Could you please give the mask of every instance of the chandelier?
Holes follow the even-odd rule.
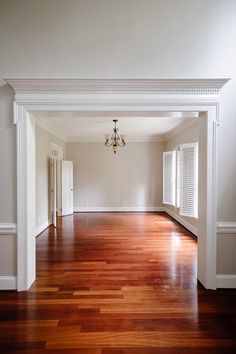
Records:
[[[117,151],[118,146],[119,147],[123,147],[126,145],[125,142],[126,136],[122,134],[123,135],[119,135],[118,132],[118,128],[116,127],[116,123],[119,121],[115,119],[112,121],[115,123],[115,127],[113,129],[114,133],[112,135],[110,134],[105,134],[105,146],[108,147],[112,146],[112,148],[115,155]]]

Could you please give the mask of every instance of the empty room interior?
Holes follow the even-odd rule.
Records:
[[[236,352],[236,165],[235,160],[236,98],[236,2],[232,0],[100,0],[52,0],[32,1],[0,0],[0,304],[0,353],[125,354],[231,354]]]

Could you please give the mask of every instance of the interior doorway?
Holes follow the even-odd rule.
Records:
[[[50,214],[49,219],[51,224],[55,227],[57,227],[57,217],[67,216],[73,214],[73,162],[71,161],[58,159],[53,156],[50,160],[50,167],[49,172],[49,177],[50,183],[48,199],[50,199]],[[39,198],[41,197],[38,195],[36,196]]]
[[[27,290],[35,279],[35,241],[32,235],[35,215],[34,210],[35,202],[34,183],[33,179],[35,167],[33,155],[35,149],[34,126],[34,118],[28,113],[37,110],[63,110],[67,109],[90,112],[95,111],[104,112],[102,111],[118,112],[123,115],[129,112],[172,112],[176,111],[187,112],[195,111],[199,113],[199,198],[198,202],[199,220],[198,263],[198,279],[207,288],[216,289],[216,176],[218,105],[219,101],[218,93],[221,87],[225,84],[226,80],[130,80],[100,80],[90,81],[72,80],[50,81],[51,86],[42,81],[35,81],[32,95],[32,82],[25,80],[24,83],[27,87],[22,88],[22,81],[16,96],[15,109],[15,121],[17,125],[18,175],[18,290]],[[17,93],[19,81],[9,81]],[[34,89],[39,85],[41,90]],[[45,85],[44,90],[41,85]]]

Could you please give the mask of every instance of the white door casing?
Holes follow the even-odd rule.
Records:
[[[62,181],[61,185],[62,189],[62,216],[73,214],[73,162],[71,161],[62,160],[61,163],[61,171]]]
[[[55,227],[56,227],[57,215],[57,162],[56,158],[51,158],[50,161],[50,203],[51,209],[50,207],[51,219],[51,224]]]
[[[59,145],[52,142],[51,143],[51,158],[56,160],[56,205],[56,210],[57,216],[61,216],[61,171],[61,162],[63,158],[63,147]],[[53,204],[51,200],[51,210]],[[52,209],[51,212],[52,214]]]
[[[205,287],[211,289],[216,289],[216,211],[217,193],[216,182],[217,144],[217,128],[219,121],[218,111],[219,101],[219,91],[229,79],[188,79],[166,80],[98,80],[62,79],[8,79],[7,81],[15,90],[14,113],[14,121],[17,125],[17,249],[18,263],[17,268],[18,290],[27,290],[35,279],[35,272],[30,271],[35,268],[35,241],[29,222],[32,212],[30,208],[35,202],[35,195],[30,193],[30,186],[24,181],[33,173],[34,163],[29,164],[27,158],[29,149],[34,149],[34,142],[29,133],[31,122],[28,113],[37,110],[54,110],[61,111],[65,110],[93,112],[98,111],[104,111],[124,113],[137,111],[142,112],[200,112],[199,124],[200,128],[199,137],[199,233],[198,242],[198,278]]]

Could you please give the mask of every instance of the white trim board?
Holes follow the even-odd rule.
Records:
[[[35,233],[35,237],[37,236],[46,229],[50,226],[50,222],[48,219],[47,221],[43,223],[37,227],[36,226]]]
[[[216,277],[217,288],[236,288],[236,274],[217,274]]]
[[[236,222],[217,222],[217,233],[219,234],[223,233],[221,234],[236,234]]]
[[[17,232],[16,228],[16,224],[14,223],[0,223],[0,235],[3,234],[1,235],[12,234],[16,234]]]
[[[16,290],[17,288],[17,277],[15,276],[0,276],[0,290]]]
[[[163,207],[164,211],[177,221],[192,233],[196,236],[198,236],[198,229],[182,218],[178,215],[168,209],[169,208]]]
[[[74,207],[74,212],[163,212],[165,208],[161,207]]]

